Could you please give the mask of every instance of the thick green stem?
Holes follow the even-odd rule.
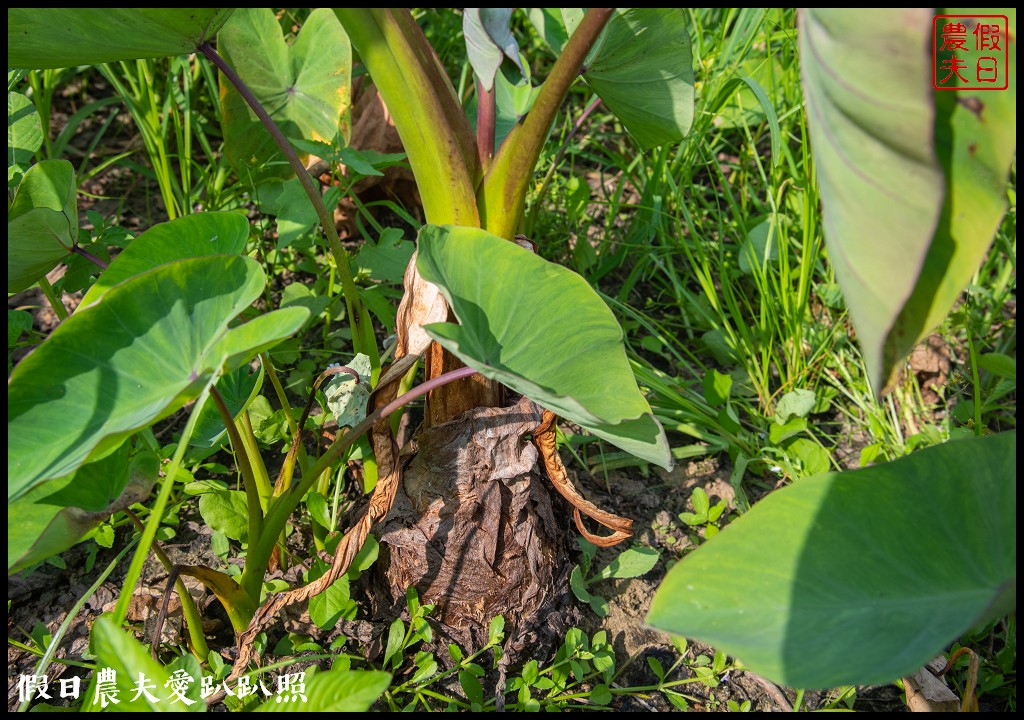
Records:
[[[223,398],[215,386],[211,386],[211,394],[227,430],[245,490],[248,515],[248,542],[250,546],[258,544],[262,535],[264,515],[261,502],[260,494],[244,443],[239,434],[232,415]],[[257,584],[253,587],[246,585],[243,581],[242,586],[249,596],[258,601],[261,584]]]
[[[347,253],[341,243],[334,222],[333,216],[328,210],[318,189],[286,137],[249,88],[208,42],[203,42],[198,49],[216,65],[238,91],[265,127],[289,163],[312,204],[325,234],[330,249],[338,268],[356,352],[361,352],[369,356],[373,365],[380,364],[372,327],[368,322],[368,314],[359,299]]]
[[[479,157],[473,133],[453,87],[434,51],[408,10],[388,8],[335,8],[335,12],[358,51],[393,119],[416,179],[427,221],[436,224],[450,224],[479,227],[475,184],[480,175]]]
[[[248,460],[253,472],[262,510],[266,512],[272,493],[272,488],[267,470],[258,446],[252,427],[251,420],[248,410],[242,410],[236,423],[236,428],[245,448]]]
[[[289,487],[287,491],[275,498],[267,514],[264,524],[265,532],[258,545],[250,545],[241,583],[244,588],[247,583],[261,583],[278,535],[284,528],[292,512],[323,472],[329,469],[333,462],[378,421],[438,387],[474,374],[473,368],[463,367],[423,383],[369,415],[346,433],[338,435],[336,439],[308,472],[303,474],[301,481]]]
[[[44,275],[38,281],[39,286],[59,321],[67,320],[68,316],[68,312],[62,301],[57,295],[52,286]]]
[[[517,231],[525,203],[526,194],[542,149],[554,120],[573,82],[577,78],[587,55],[615,10],[611,8],[592,8],[587,12],[565,47],[542,86],[534,105],[522,123],[514,128],[503,144],[484,180],[478,198],[482,227],[492,233],[511,240]]]

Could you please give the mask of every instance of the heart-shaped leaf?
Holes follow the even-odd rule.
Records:
[[[249,520],[249,510],[247,504],[246,494],[241,491],[230,490],[219,492],[205,493],[201,495],[199,505],[200,513],[205,522],[214,530],[222,533],[228,537],[244,543],[248,542]]]
[[[173,412],[197,396],[212,374],[228,370],[295,331],[307,317],[305,309],[293,308],[273,312],[229,330],[229,322],[261,294],[266,279],[258,262],[241,256],[214,256],[182,260],[154,269],[111,288],[101,302],[74,314],[60,325],[42,345],[15,368],[8,385],[8,498],[12,502],[40,482],[71,473],[84,462],[120,444],[125,437]]]
[[[439,286],[461,324],[430,324],[423,329],[468,365],[633,454],[666,468],[673,464],[665,435],[639,390],[625,354],[621,328],[609,309],[582,276],[478,228],[426,226],[421,230],[417,268],[424,279]]]
[[[752,671],[793,687],[816,688],[885,682],[921,667],[958,636],[986,618],[1014,611],[1016,580],[1016,431],[988,437],[948,442],[883,465],[805,479],[772,494],[674,566],[655,596],[647,622],[658,628],[704,641],[742,660]]]
[[[249,223],[242,214],[231,212],[205,212],[186,216],[167,222],[155,225],[134,239],[114,260],[85,295],[79,307],[86,307],[98,301],[108,289],[127,279],[162,265],[186,258],[216,255],[233,255],[243,252],[249,233]]]
[[[1006,183],[1015,152],[1015,86],[999,92],[962,91],[939,93],[932,90],[932,9],[884,10],[876,17],[878,32],[862,33],[862,13],[855,10],[827,9],[801,11],[801,63],[813,152],[822,201],[825,241],[854,323],[873,387],[879,393],[890,381],[898,362],[944,317],[983,258],[1006,209]],[[1011,57],[1016,58],[1013,27],[1007,38]]]
[[[685,12],[681,9],[647,8],[619,8],[611,17],[602,36],[596,57],[585,70],[583,77],[642,147],[646,149],[683,139],[692,125],[694,102],[694,85],[691,48]]]
[[[272,11],[266,8],[246,8],[238,10],[224,26],[219,37],[219,47],[225,58],[255,95],[286,136],[330,142],[339,134],[347,141],[349,130],[348,110],[350,105],[351,47],[348,36],[330,9],[317,9],[311,13],[291,48],[286,44],[280,24]],[[292,171],[281,159],[276,144],[234,87],[224,84],[223,123],[226,156],[238,172],[266,177],[291,177]],[[276,168],[266,165],[276,158],[281,162]]]
[[[396,228],[385,228],[376,244],[371,240],[367,238],[361,246],[356,259],[358,265],[369,270],[373,279],[396,284],[401,283],[405,272],[415,248],[414,243],[405,241],[402,231]]]
[[[67,257],[77,239],[78,227],[75,175],[71,163],[65,160],[45,160],[31,167],[24,175],[8,214],[8,291],[13,293],[25,290],[54,268],[57,263]]]
[[[779,401],[776,406],[775,417],[775,422],[782,426],[792,417],[805,418],[815,408],[816,398],[814,391],[803,389],[797,389],[786,393]]]
[[[27,8],[8,8],[8,66],[26,68],[58,68],[140,58],[150,58],[181,55],[194,52],[200,44],[212,38],[234,9],[202,8]]]

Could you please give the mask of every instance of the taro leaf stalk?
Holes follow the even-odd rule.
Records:
[[[198,50],[214,63],[238,91],[262,123],[291,167],[312,204],[322,227],[338,269],[346,305],[346,310],[352,330],[355,353],[365,353],[370,357],[375,367],[379,367],[379,358],[369,314],[358,296],[347,254],[340,241],[332,214],[326,207],[313,179],[300,160],[294,148],[251,90],[217,52],[207,40],[199,45]]]
[[[253,639],[285,606],[323,591],[347,568],[371,528],[388,513],[400,488],[401,470],[391,429],[383,419],[391,406],[428,391],[428,421],[435,426],[479,405],[498,404],[483,382],[439,384],[479,374],[517,390],[653,462],[670,467],[671,458],[663,432],[638,389],[625,357],[620,329],[611,312],[583,280],[510,242],[521,219],[527,186],[557,111],[613,11],[602,9],[588,11],[560,57],[527,118],[500,149],[488,174],[482,173],[488,158],[479,148],[451,82],[410,12],[396,9],[336,9],[336,13],[360,54],[397,127],[417,181],[428,223],[420,237],[419,262],[411,262],[406,275],[406,295],[399,310],[398,347],[394,366],[377,385],[377,411],[337,441],[330,451],[274,501],[265,519],[266,532],[257,547],[251,547],[246,571],[261,572],[273,549],[274,534],[338,453],[340,445],[373,425],[372,442],[381,473],[367,510],[338,543],[331,570],[312,583],[268,598],[239,639],[236,674],[253,658]],[[424,319],[407,309],[413,291],[427,285],[425,278],[438,283],[460,325],[436,324],[426,329],[445,346],[445,354],[435,345],[428,355],[426,383],[395,401],[396,383],[424,348],[410,338]],[[533,300],[544,316],[539,324],[525,314],[526,335],[501,317],[515,305],[511,292],[533,284],[543,291]],[[467,287],[490,270],[508,283],[463,305]],[[571,360],[569,367],[545,359],[544,350],[550,343]],[[502,327],[507,335],[496,345],[486,345],[492,327]],[[583,327],[558,312],[562,310],[588,318]],[[456,563],[464,550],[450,546],[451,561]],[[446,320],[443,304],[440,317],[425,311],[434,320]],[[545,333],[529,333],[529,327],[545,327]],[[562,292],[569,302],[551,303]],[[479,137],[491,137],[484,128]]]
[[[610,8],[592,9],[586,14],[556,62],[530,113],[506,140],[486,175],[480,178],[490,155],[479,146],[451,83],[424,34],[406,9],[347,8],[334,10],[358,50],[394,120],[417,182],[428,223],[478,227],[511,241],[521,219],[528,185],[552,124],[585,58],[614,12]],[[497,394],[487,386],[458,384],[443,389],[428,400],[445,411],[427,415],[432,423],[444,422],[479,404],[496,404]],[[461,366],[455,359],[434,349],[430,357],[438,358],[427,371],[430,376]],[[492,127],[477,129],[484,144],[494,137]],[[485,111],[479,120],[493,125],[495,116]],[[485,108],[489,102],[487,92],[481,101]]]

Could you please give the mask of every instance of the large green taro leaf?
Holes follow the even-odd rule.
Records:
[[[115,258],[84,297],[80,307],[86,307],[96,302],[112,287],[127,279],[162,265],[190,257],[237,254],[243,252],[248,237],[249,227],[247,219],[242,214],[231,212],[205,212],[186,216],[154,226],[137,237]]]
[[[863,33],[863,15],[859,10],[828,9],[801,11],[801,64],[814,157],[823,206],[824,236],[858,336],[873,387],[879,392],[890,382],[901,358],[944,317],[984,256],[1006,208],[1006,182],[1015,151],[1015,89],[994,92],[932,91],[932,11],[928,9],[886,9],[873,16],[875,31]],[[1015,69],[1015,42],[1010,42],[1011,72]]]
[[[194,52],[200,44],[212,38],[231,14],[233,9],[199,8],[28,8],[8,8],[8,66],[27,68],[56,68],[121,60],[182,55]]]
[[[648,149],[665,143],[678,141],[688,133],[692,123],[694,106],[694,85],[691,48],[685,12],[677,8],[618,8],[608,23],[595,58],[584,71],[585,80],[643,148]]]
[[[101,301],[73,315],[15,369],[8,384],[8,499],[13,501],[44,480],[69,474],[91,457],[99,457],[130,434],[166,416],[195,398],[212,375],[230,369],[296,331],[308,316],[305,308],[280,309],[230,329],[228,324],[262,293],[266,277],[256,261],[241,256],[215,256],[183,260],[159,267],[111,288]]]
[[[54,268],[57,263],[68,256],[77,239],[78,219],[74,171],[71,163],[65,160],[45,160],[31,167],[24,175],[8,215],[8,292],[17,292],[25,290]]]
[[[982,438],[952,441],[880,466],[806,479],[770,495],[673,568],[654,598],[647,622],[658,628],[705,641],[742,660],[749,669],[786,685],[805,688],[886,682],[919,668],[954,639],[981,621],[1015,610],[1016,566],[1016,431]]]
[[[476,228],[427,226],[420,231],[418,269],[422,277],[440,287],[461,325],[442,323],[425,326],[428,333],[466,364],[639,457],[667,468],[672,464],[666,437],[638,388],[626,356],[620,327],[611,311],[582,277],[503,239]]]
[[[67,549],[84,538],[91,530],[110,517],[113,512],[145,499],[159,475],[159,458],[149,451],[129,460],[130,442],[126,442],[116,451],[99,460],[83,465],[74,474],[39,484],[8,507],[8,573],[14,572]]]
[[[280,24],[270,8],[249,8],[238,10],[219,34],[219,47],[225,58],[255,95],[286,136],[331,143],[340,131],[343,139],[348,139],[351,71],[351,46],[347,35],[333,12],[328,9],[318,9],[311,13],[291,48],[286,44]],[[234,87],[224,82],[223,123],[226,156],[239,173],[253,172],[261,176],[291,177],[292,172],[281,158],[276,144]],[[276,169],[266,165],[275,157],[279,163]]]
[[[997,9],[944,9],[946,13],[979,14],[1004,14],[1008,16],[1010,32],[1007,41],[1009,62],[1008,77],[1012,79],[1007,89],[998,91],[974,90],[936,91],[935,147],[946,177],[945,196],[938,226],[925,256],[921,273],[909,299],[896,320],[887,342],[884,360],[887,366],[896,364],[918,342],[941,323],[982,262],[1008,207],[1007,189],[1010,166],[1015,161],[1017,112],[1015,85],[1016,69],[1015,8]]]

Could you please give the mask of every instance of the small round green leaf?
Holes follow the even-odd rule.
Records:
[[[248,541],[248,520],[249,516],[245,492],[230,490],[221,492],[205,493],[200,496],[199,511],[204,520],[212,529],[220,532],[230,538],[244,543]]]
[[[333,628],[340,618],[354,619],[357,608],[355,601],[351,600],[350,584],[348,576],[344,575],[320,593],[310,598],[309,603],[310,619],[319,627],[323,629]],[[310,572],[306,582],[311,582],[320,577],[329,569],[328,565],[318,560]]]
[[[659,552],[653,548],[641,548],[628,549],[624,551],[599,573],[596,579],[622,579],[640,577],[654,568],[660,558]]]
[[[813,391],[805,389],[797,389],[786,393],[776,405],[775,422],[782,425],[792,418],[805,418],[814,409],[816,402],[816,397]]]

